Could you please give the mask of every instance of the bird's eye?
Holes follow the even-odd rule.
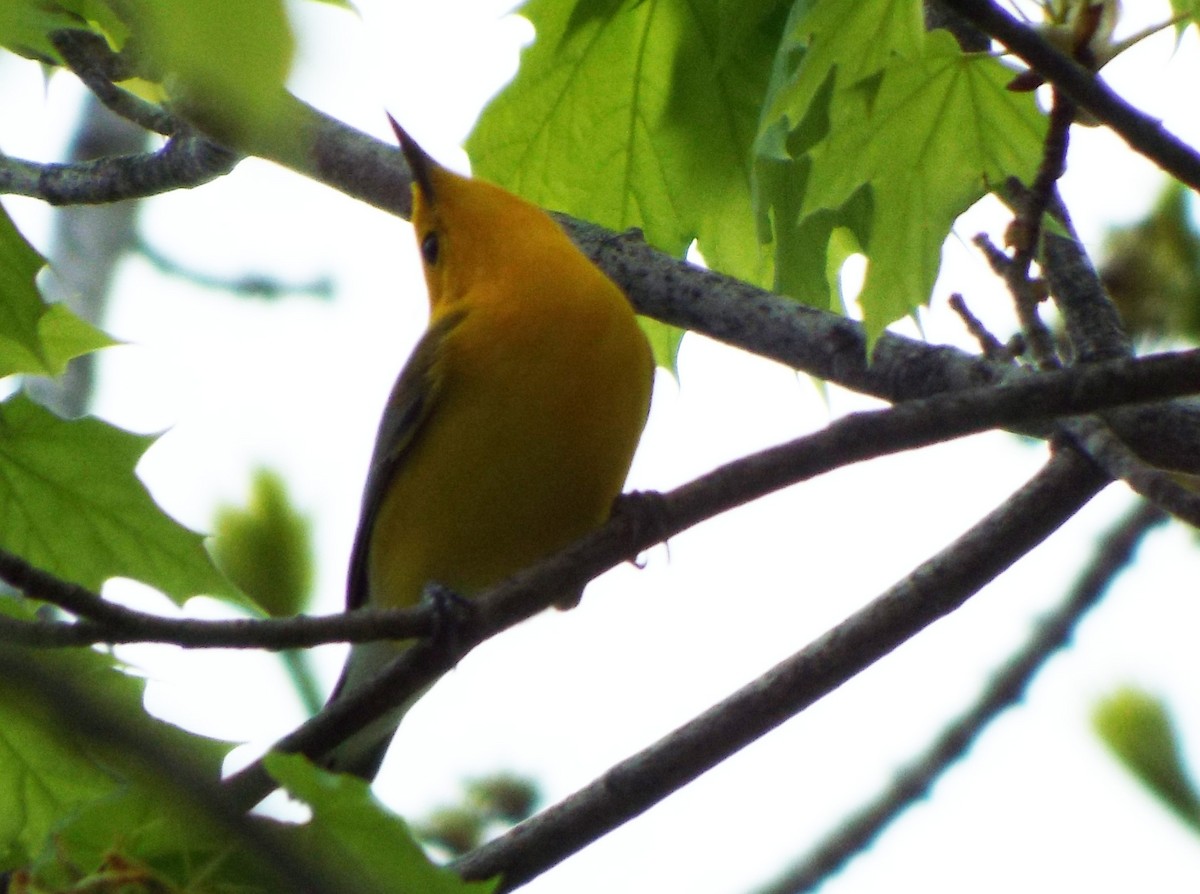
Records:
[[[420,246],[421,254],[426,265],[432,266],[437,263],[439,256],[439,241],[437,232],[429,232],[422,240]]]

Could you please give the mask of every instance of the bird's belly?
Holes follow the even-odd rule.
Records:
[[[565,546],[602,523],[621,489],[645,414],[648,385],[639,384],[647,369],[623,356],[588,357],[585,349],[580,356],[542,357],[543,363],[531,362],[528,353],[510,363],[503,359],[477,370],[456,370],[463,380],[445,382],[437,403],[381,506],[371,546],[370,571],[372,596],[383,604],[402,605],[415,601],[426,583],[435,581],[466,595],[487,587]]]

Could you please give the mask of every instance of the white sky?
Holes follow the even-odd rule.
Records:
[[[478,649],[409,715],[375,789],[406,815],[456,799],[460,779],[506,768],[535,774],[554,801],[748,681],[881,592],[994,506],[1041,465],[1046,451],[1003,435],[989,435],[837,472],[706,523],[646,555],[646,569],[620,568],[593,585],[579,610],[543,616]],[[266,163],[247,161],[222,182],[147,202],[142,229],[160,251],[215,274],[268,273],[290,280],[333,274],[337,300],[255,304],[162,277],[139,258],[124,263],[108,329],[131,344],[104,352],[97,413],[137,431],[169,430],[139,468],[161,503],[189,525],[207,529],[216,504],[242,500],[252,467],[263,462],[283,471],[300,505],[314,516],[319,556],[318,611],[337,610],[366,464],[382,399],[423,324],[425,301],[408,225]],[[1194,642],[1196,557],[1191,537],[1175,525],[1152,536],[1137,565],[1037,681],[1023,707],[1004,716],[918,806],[823,890],[835,893],[920,888],[926,892],[1119,889],[1194,890],[1200,875],[1200,843],[1122,773],[1088,732],[1091,700],[1129,681],[1167,697],[1189,742],[1200,743],[1200,718],[1191,689],[1200,667]],[[849,809],[874,793],[954,715],[1067,587],[1089,555],[1091,543],[1131,501],[1114,486],[1050,542],[959,611],[769,737],[528,887],[537,892],[643,891],[740,892],[766,879]],[[497,2],[394,3],[360,0],[361,18],[315,4],[302,4],[302,54],[294,85],[300,96],[355,126],[385,137],[387,108],[443,163],[466,169],[461,143],[484,101],[510,76],[530,29]],[[828,406],[808,381],[777,365],[689,335],[680,358],[682,387],[660,375],[650,422],[629,485],[665,490],[736,456],[812,430],[869,402],[833,388]],[[265,745],[302,718],[273,657],[145,649],[153,708],[198,730]],[[1065,194],[1087,242],[1096,244],[1107,222],[1134,219],[1151,203],[1159,186],[1151,168],[1105,132],[1076,129]],[[38,67],[6,58],[0,65],[6,95],[0,149],[19,158],[58,159],[80,92],[67,76],[43,86]],[[1193,36],[1174,58],[1165,35],[1113,63],[1105,73],[1121,92],[1194,144],[1200,144],[1194,101],[1198,52]],[[999,233],[994,210],[977,209],[961,224],[924,327],[930,340],[970,347],[943,302],[956,289],[1003,335],[1011,325],[1007,300],[965,243],[982,226]],[[37,202],[5,198],[20,227],[44,249],[49,215]],[[320,652],[321,669],[331,685],[341,664],[339,647]],[[1147,4],[1146,22],[1167,17],[1166,4]],[[163,600],[142,594],[140,603],[169,611]]]

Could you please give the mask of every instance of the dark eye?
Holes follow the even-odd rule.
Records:
[[[432,266],[437,263],[439,255],[439,241],[437,232],[429,232],[422,240],[420,246],[421,254],[426,265]]]

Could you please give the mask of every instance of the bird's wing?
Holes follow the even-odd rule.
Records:
[[[412,353],[393,386],[380,423],[370,464],[347,578],[347,611],[364,606],[368,598],[368,552],[376,515],[388,490],[387,485],[417,440],[438,399],[441,379],[438,370],[446,337],[467,316],[465,311],[448,314],[432,322]]]

